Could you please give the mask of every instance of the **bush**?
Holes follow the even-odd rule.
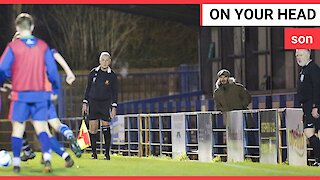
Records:
[[[212,161],[213,162],[221,162],[222,161],[220,156],[217,156],[213,158]]]
[[[189,158],[186,153],[181,153],[181,154],[174,159],[174,160],[179,161],[188,161],[189,159]]]

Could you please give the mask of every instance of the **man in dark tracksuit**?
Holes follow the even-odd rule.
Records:
[[[311,147],[313,148],[313,153],[315,157],[315,161],[314,166],[320,166],[320,143],[319,139],[316,135],[316,133],[320,134],[319,130],[320,128],[319,110],[320,104],[320,69],[318,65],[310,59],[310,54],[311,54],[310,50],[302,49],[298,49],[296,52],[296,60],[299,66],[302,66],[299,79],[297,95],[300,102],[302,106],[303,111],[304,133],[308,139]]]
[[[99,136],[97,132],[99,124],[99,120],[101,120],[101,128],[104,136],[105,142],[105,160],[110,160],[109,149],[110,151],[111,140],[110,125],[111,119],[115,117],[116,113],[117,101],[117,75],[113,72],[109,66],[111,62],[111,55],[107,52],[101,52],[99,60],[100,65],[92,69],[89,75],[87,87],[85,93],[85,97],[83,101],[82,113],[84,114],[89,111],[89,117],[88,115],[89,123],[89,129],[91,142],[92,152],[92,159],[97,159],[96,146],[96,142]]]

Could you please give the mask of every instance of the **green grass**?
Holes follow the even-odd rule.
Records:
[[[74,157],[75,165],[71,168],[64,168],[64,161],[56,155],[53,155],[53,172],[49,174],[42,173],[43,166],[40,163],[40,153],[37,153],[37,157],[33,160],[26,162],[22,162],[20,175],[33,176],[49,175],[58,176],[137,176],[243,176],[253,175],[257,176],[264,175],[270,176],[274,175],[279,176],[319,176],[320,168],[314,167],[303,167],[283,165],[273,165],[258,163],[247,162],[235,163],[225,163],[221,162],[213,163],[214,162],[205,163],[194,161],[178,161],[165,158],[158,158],[152,157],[146,158],[115,156],[116,155],[111,156],[111,161],[105,161],[102,154],[98,155],[99,160],[90,160],[90,154],[86,153],[79,159]],[[6,168],[0,168],[0,176],[13,175],[11,166]]]

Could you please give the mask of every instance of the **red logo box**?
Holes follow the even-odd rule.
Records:
[[[320,28],[285,28],[284,33],[284,43],[285,49],[320,49]]]

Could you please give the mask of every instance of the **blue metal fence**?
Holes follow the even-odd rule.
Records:
[[[163,96],[152,98],[144,99],[142,100],[130,101],[119,103],[118,108],[118,114],[144,113],[166,112],[170,112],[193,111],[200,111],[201,107],[201,97],[203,93],[200,91],[194,91],[196,92],[183,93],[175,95],[167,96]]]
[[[282,94],[266,95],[256,95],[252,97],[252,109],[261,109],[282,108],[286,107],[295,108],[299,108],[300,106],[300,102],[299,104],[298,99],[296,93],[280,93]]]
[[[199,89],[199,71],[198,66],[190,65],[182,65],[177,69],[165,72],[144,72],[128,73],[126,76],[118,75],[119,83],[119,101],[118,114],[143,113],[183,112],[204,110],[211,111],[215,110],[214,105],[214,100],[210,97],[204,97]],[[77,75],[77,80],[73,86],[66,85],[63,78],[63,90],[61,91],[58,108],[60,117],[76,117],[81,116],[81,106],[86,83],[87,83],[87,74],[83,75]],[[249,109],[273,108],[296,107],[300,107],[300,106],[294,93],[278,93],[280,94],[268,93],[270,94],[256,95],[252,96],[252,102]]]
[[[167,96],[161,96],[159,97],[140,100],[123,102],[119,103],[118,108],[118,114],[126,114],[149,113],[161,113],[166,112],[170,113],[175,112],[180,112],[201,111],[203,107],[206,110],[211,111],[215,110],[214,101],[213,99],[202,99],[203,95],[201,91],[196,91],[194,92],[186,93],[182,93],[177,95]],[[299,108],[300,106],[295,93],[282,93],[284,94],[266,95],[256,95],[252,96],[252,102],[249,106],[249,109],[261,109],[284,108]]]
[[[165,72],[133,72],[124,75],[120,73],[118,75],[118,102],[126,102],[120,108],[122,112],[144,112],[150,110],[157,109],[158,112],[163,112],[174,108],[179,110],[185,108],[192,107],[188,104],[194,99],[185,94],[192,93],[189,95],[194,96],[194,92],[199,91],[199,70],[197,65],[182,65],[178,68],[171,69],[166,69]],[[65,76],[62,77],[63,88],[59,96],[60,98],[58,103],[59,117],[74,117],[81,116],[81,111],[82,101],[87,82],[87,74],[77,74],[75,83],[71,86],[67,85],[64,80]],[[179,97],[185,105],[178,104],[174,104],[172,99]],[[183,100],[187,98],[191,98],[187,101]],[[129,103],[129,102],[137,101],[133,103]],[[160,101],[156,103],[155,101]]]

